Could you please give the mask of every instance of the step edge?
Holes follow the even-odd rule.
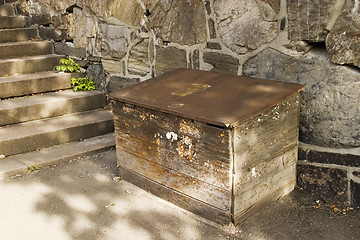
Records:
[[[69,78],[72,75],[81,75],[85,73],[78,72],[70,73],[51,71],[41,71],[43,72],[30,73],[13,75],[9,76],[5,76],[0,77],[0,84],[3,82],[12,82],[8,80],[10,80],[13,78],[21,78],[18,80],[31,80],[35,79],[32,77],[37,77],[35,78],[39,79],[39,77],[35,75],[43,74],[45,75],[40,76],[40,79],[42,79],[50,77],[66,76],[66,74]]]
[[[26,41],[10,42],[3,42],[1,43],[0,41],[0,47],[14,46],[21,45],[25,45],[23,46],[27,45],[46,44],[52,44],[52,42],[48,40],[42,40],[38,41]]]
[[[1,121],[0,126],[12,125],[20,123],[29,122],[38,120],[47,119],[73,114],[98,110],[104,108],[106,105],[106,97],[101,92],[97,91],[88,92],[79,94],[69,89],[59,93],[68,92],[70,93],[68,95],[64,94],[56,96],[58,92],[48,92],[44,98],[38,97],[40,94],[33,96],[28,96],[17,98],[7,99],[0,101],[0,113],[3,112],[4,114],[9,113],[16,117],[18,112],[30,112],[45,108],[48,110],[44,114],[40,111],[28,118],[21,118],[21,120],[15,120],[11,117],[4,117],[5,119]],[[65,110],[56,111],[59,107],[65,109]],[[88,101],[95,102],[90,104],[85,103]],[[14,121],[3,122],[6,120],[14,120]],[[65,107],[70,105],[70,108]],[[46,113],[51,110],[51,113]]]
[[[24,136],[18,136],[14,137],[10,136],[10,138],[4,140],[1,148],[4,150],[3,155],[7,157],[23,153],[32,152],[38,149],[44,149],[52,146],[59,145],[65,145],[70,142],[74,142],[79,141],[101,135],[114,132],[114,125],[112,119],[106,118],[107,119],[102,119],[85,124],[74,125],[69,127],[60,128],[53,131],[47,131],[39,133],[32,134],[28,134]],[[64,137],[58,138],[59,134],[65,134],[65,139]],[[89,128],[93,129],[89,133],[85,130]],[[49,137],[50,141],[45,142],[41,139],[48,139]],[[10,147],[20,145],[23,147],[18,148]],[[75,131],[76,134],[71,134]],[[8,146],[11,149],[7,149]]]
[[[10,156],[4,159],[0,159],[0,180],[14,176],[29,173],[28,168],[36,164],[40,165],[42,169],[78,158],[88,156],[97,153],[109,150],[116,147],[115,137],[115,133],[109,133],[105,134],[75,142],[71,142],[65,145],[60,145],[42,149],[36,152],[32,152],[16,155]],[[2,171],[2,161],[13,161],[15,166],[9,171]],[[72,153],[67,149],[74,149],[78,151],[73,154],[68,154],[60,157],[58,153],[62,150],[66,150],[67,153]],[[39,157],[34,157],[39,154],[45,155],[43,158]],[[48,156],[57,156],[52,159]],[[27,159],[32,159],[30,160],[24,160],[24,156]],[[96,144],[100,145],[96,148]]]
[[[22,57],[5,59],[0,59],[0,64],[5,63],[3,64],[9,63],[22,61],[35,60],[42,60],[48,58],[63,58],[64,56],[52,53],[50,54],[36,55],[30,56],[26,56]]]
[[[0,101],[0,111],[4,110],[21,108],[26,107],[38,105],[42,105],[48,103],[53,103],[83,98],[96,97],[103,95],[100,91],[95,91],[75,92],[70,89],[66,89],[68,90],[42,93],[32,95],[6,99]],[[13,107],[1,108],[3,104],[3,106],[7,104],[9,104],[9,102],[14,102],[14,104],[24,104],[22,105]],[[42,99],[42,97],[45,98],[50,98],[48,99]],[[61,97],[60,101],[58,98]]]
[[[83,122],[79,124],[73,124],[56,128],[55,130],[49,131],[44,130],[44,131],[34,133],[26,134],[23,133],[24,129],[25,128],[40,128],[49,124],[53,124],[53,122],[60,119],[62,120],[66,120],[66,118],[74,117],[78,116],[82,117],[83,116],[94,114],[95,113],[102,114],[105,116],[101,116],[100,122],[110,121],[114,119],[113,118],[111,111],[102,109],[96,109],[88,111],[79,112],[48,118],[35,120],[26,122],[9,125],[5,125],[0,128],[0,132],[3,128],[4,131],[9,129],[14,131],[14,127],[23,128],[17,131],[22,132],[22,136],[18,136],[10,138],[6,138],[0,139],[0,143],[3,141],[16,141],[16,139],[26,138],[27,137],[32,136],[43,135],[41,134],[51,133],[59,131],[76,127],[85,126],[91,124],[95,124],[99,122],[98,120],[92,120],[87,122]],[[38,125],[33,127],[31,124]]]

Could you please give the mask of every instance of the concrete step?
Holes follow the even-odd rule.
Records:
[[[115,136],[113,132],[108,134],[102,135],[77,142],[71,142],[70,144],[62,145],[57,146],[40,150],[39,151],[16,155],[0,159],[0,179],[13,176],[20,174],[26,174],[32,166],[38,166],[42,168],[65,162],[70,160],[108,150],[115,147]]]
[[[0,43],[0,59],[6,59],[17,58],[27,56],[45,55],[54,53],[53,44],[49,41],[44,41],[32,42],[28,41],[30,42],[18,42],[4,43]]]
[[[67,91],[55,92],[10,99],[0,101],[0,126],[13,124],[42,119],[55,117],[78,112],[82,112],[105,107],[106,101],[105,95],[98,91],[76,92],[72,90]]]
[[[0,16],[14,16],[15,14],[15,10],[13,5],[11,4],[0,4]]]
[[[57,64],[58,66],[60,59],[64,57],[59,55],[53,54],[47,54],[49,55],[31,56],[19,58],[7,59],[0,59],[0,77],[11,76],[11,75],[33,73],[45,71],[52,71]]]
[[[27,95],[60,90],[67,89],[71,88],[70,78],[78,78],[84,75],[81,73],[66,73],[49,71],[47,72],[42,72],[29,74],[19,75],[4,77],[0,77],[0,99]]]
[[[38,40],[39,38],[38,34],[38,30],[34,28],[17,28],[15,29],[0,29],[0,43],[11,42],[27,41],[32,40]]]
[[[0,29],[6,29],[23,28],[24,26],[24,22],[25,24],[24,17],[22,16],[0,16]]]
[[[104,110],[97,110],[86,112],[73,114],[47,119],[34,121],[7,126],[0,128],[0,155],[8,156],[20,154],[33,151],[44,148],[68,143],[109,133],[114,132],[113,123],[113,117],[111,112]]]

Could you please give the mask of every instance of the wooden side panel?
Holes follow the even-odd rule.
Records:
[[[284,159],[280,157],[288,151],[296,151],[293,147],[297,148],[298,141],[299,103],[299,95],[297,94],[282,103],[235,128],[234,141],[234,165],[235,175],[234,180],[235,192],[240,191],[239,187],[247,181],[251,182],[259,175],[274,174],[277,172],[267,172],[268,166],[281,166],[283,161],[292,162],[296,162],[297,156],[287,155]],[[285,166],[288,164],[284,162],[283,165]]]
[[[117,132],[116,135],[117,145],[126,151],[142,158],[147,159],[168,168],[208,183],[215,186],[229,190],[231,189],[231,182],[229,178],[231,175],[230,169],[224,168],[223,163],[209,156],[208,160],[200,161],[202,155],[201,152],[194,148],[195,152],[199,152],[198,157],[191,162],[182,160],[176,150],[177,145],[175,144],[165,149],[162,144],[158,145],[155,143],[145,142],[141,139],[135,138],[123,133]],[[119,159],[119,164],[121,164],[121,159]],[[163,139],[159,142],[163,141]]]
[[[229,211],[224,211],[191,197],[185,194],[179,192],[173,189],[167,187],[141,175],[135,172],[120,166],[119,168],[120,174],[125,180],[130,182],[135,185],[147,191],[149,191],[153,194],[182,208],[192,212],[193,213],[203,217],[220,224],[227,225],[231,220],[231,215]]]
[[[192,136],[191,134],[181,133],[179,134],[175,129],[171,130],[172,131],[163,128],[159,128],[153,125],[152,121],[146,122],[139,122],[134,120],[126,119],[118,116],[114,116],[115,124],[117,132],[121,132],[128,135],[145,142],[150,143],[154,143],[165,148],[173,150],[177,152],[181,150],[177,150],[179,144],[185,145],[185,141],[188,141],[192,151],[187,156],[187,160],[198,160],[202,159],[202,161],[212,159],[217,160],[219,166],[222,166],[229,169],[229,149],[223,150],[225,149],[220,141],[216,145],[205,142],[197,137]],[[188,149],[189,147],[185,148]]]
[[[296,162],[298,149],[297,145],[294,145],[290,148],[285,150],[285,152],[278,153],[274,158],[270,160],[264,161],[255,166],[249,171],[245,171],[241,174],[236,175],[236,180],[234,184],[234,194],[238,194],[263,182],[267,181],[267,179],[276,174],[283,171],[287,168],[296,165]],[[293,178],[296,176],[292,176]]]
[[[269,202],[293,190],[296,180],[296,166],[298,146],[299,101],[299,93],[283,102],[235,128],[234,133],[234,188],[233,192],[234,196],[233,209],[235,223],[243,219],[243,215],[250,214],[264,204]]]
[[[212,150],[223,154],[218,156],[225,162],[229,162],[229,129],[208,125],[205,123],[194,121],[193,120],[179,117],[169,114],[130,105],[115,101],[113,109],[115,118],[124,119],[128,122],[123,124],[120,121],[117,129],[124,133],[135,134],[137,138],[139,134],[145,137],[147,136],[153,138],[154,134],[159,133],[161,138],[167,138],[167,133],[171,134],[171,139],[175,141],[175,134],[180,138],[186,136],[190,138],[197,139]]]
[[[262,201],[285,186],[288,186],[285,194],[291,192],[295,186],[296,180],[296,165],[290,165],[282,171],[272,176],[270,176],[264,181],[262,181],[255,185],[249,188],[242,191],[239,190],[234,197],[234,212],[235,218],[239,217],[255,205]]]
[[[258,211],[267,206],[275,202],[280,198],[289,193],[294,189],[295,183],[295,179],[294,181],[290,183],[275,191],[266,197],[258,201],[253,205],[240,213],[236,214],[234,217],[233,223],[236,225],[244,221],[250,216],[254,214]]]
[[[155,112],[126,105],[116,102],[114,105],[114,118],[117,146],[128,152],[147,160],[158,164],[193,178],[203,181],[220,188],[230,191],[232,186],[230,164],[229,159],[230,151],[227,145],[229,145],[229,130],[206,125],[203,123],[195,123],[187,119],[180,119],[169,114]]]
[[[225,211],[229,211],[231,204],[231,191],[219,188],[208,183],[198,180],[197,178],[188,176],[158,164],[135,155],[134,153],[129,153],[120,147],[121,148],[117,148],[118,159],[120,167],[126,168],[158,183],[169,188],[208,204]]]

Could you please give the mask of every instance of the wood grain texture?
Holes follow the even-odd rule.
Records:
[[[278,200],[282,197],[291,192],[296,184],[295,180],[275,191],[266,197],[260,200],[253,205],[242,212],[234,215],[233,222],[235,225],[239,224],[244,221],[250,216],[254,214],[264,208],[270,205]]]
[[[269,176],[265,179],[257,184],[247,189],[239,190],[236,193],[234,197],[234,215],[238,216],[245,212],[254,205],[259,202],[266,198],[273,193],[282,188],[290,183],[294,183],[291,190],[295,187],[296,173],[296,164],[289,166],[282,171],[275,174]]]
[[[234,194],[236,195],[265,181],[270,177],[285,170],[286,168],[297,165],[296,164],[298,148],[297,145],[293,145],[292,147],[283,152],[278,153],[274,158],[261,162],[253,167],[247,169],[240,172],[235,172],[234,181]],[[290,176],[292,180],[296,176]]]
[[[242,124],[235,128],[234,138],[235,172],[245,172],[253,168],[261,162],[270,161],[291,146],[297,145],[298,139],[299,107],[299,96],[296,94],[284,102],[279,104],[272,108]]]
[[[146,127],[163,129],[167,131],[172,131],[178,134],[182,134],[197,138],[203,142],[227,149],[229,142],[229,129],[224,128],[186,118],[179,117],[174,115],[162,112],[135,106],[119,102],[114,102],[113,111],[115,116],[130,121],[135,120],[133,128],[140,123],[142,128],[146,128]],[[135,129],[129,128],[129,132]]]
[[[154,143],[164,148],[173,150],[173,151],[177,152],[178,145],[185,141],[190,141],[188,145],[192,144],[192,150],[199,154],[203,157],[203,160],[209,160],[211,157],[222,163],[223,166],[229,168],[230,166],[229,161],[229,157],[230,153],[228,148],[221,143],[221,139],[217,144],[207,142],[200,138],[187,133],[180,132],[176,129],[166,129],[157,127],[153,125],[152,121],[146,122],[140,122],[119,117],[115,117],[114,120],[117,132],[121,132],[146,143],[150,144]],[[223,133],[221,132],[219,135]]]
[[[191,162],[189,160],[181,158],[176,150],[176,143],[170,148],[166,148],[162,145],[158,145],[155,143],[149,143],[119,132],[117,131],[116,136],[117,145],[121,148],[125,149],[127,152],[148,160],[193,178],[195,178],[221,188],[230,190],[232,185],[231,180],[231,170],[223,166],[224,163],[209,155],[205,154],[205,158],[203,152],[204,151],[198,151],[194,148],[198,154],[195,157]]]
[[[199,180],[199,179],[188,176],[153,162],[147,160],[126,151],[125,149],[117,148],[117,153],[119,161],[118,165],[133,171],[160,184],[199,200],[203,202],[225,211],[230,211],[231,191],[220,188]]]
[[[194,198],[163,185],[126,168],[120,166],[119,168],[120,176],[125,180],[145,190],[150,192],[155,195],[180,207],[193,213],[217,223],[224,225],[228,224],[231,220],[231,215],[229,211],[224,211],[215,207],[198,200],[199,199]]]

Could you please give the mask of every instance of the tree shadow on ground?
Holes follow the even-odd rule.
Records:
[[[88,240],[103,239],[215,239],[221,239],[225,236],[231,236],[231,234],[222,228],[154,196],[125,181],[119,180],[116,164],[116,156],[115,151],[110,151],[90,157],[76,160],[16,178],[5,180],[1,183],[11,188],[17,188],[20,193],[13,197],[22,196],[15,201],[14,208],[21,204],[30,206],[16,216],[11,216],[21,219],[26,214],[31,218],[33,222],[26,222],[27,228],[39,231],[38,239],[84,239]],[[64,232],[61,238],[54,235],[58,231]],[[33,230],[26,234],[33,235]],[[59,223],[55,227],[54,222]],[[47,236],[43,238],[39,236]]]
[[[76,160],[37,172],[1,182],[2,196],[0,194],[2,218],[0,222],[0,239],[31,239],[84,239],[88,240],[107,239],[157,239],[161,240],[174,239],[284,239],[356,239],[360,234],[358,221],[360,214],[358,208],[341,215],[336,213],[328,205],[323,205],[317,208],[316,198],[308,195],[298,189],[271,206],[265,208],[236,227],[225,227],[217,225],[173,205],[123,180],[113,181],[119,179],[116,163],[116,154],[114,150]],[[5,206],[10,203],[12,207]],[[14,221],[8,218],[16,218]],[[10,231],[13,226],[14,232]]]

